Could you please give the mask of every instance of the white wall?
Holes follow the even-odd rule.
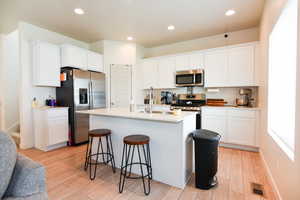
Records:
[[[32,77],[32,49],[31,42],[37,40],[49,42],[55,44],[60,44],[67,43],[75,45],[84,48],[89,48],[89,44],[85,43],[57,33],[44,29],[38,27],[27,23],[21,22],[18,27],[20,34],[20,56],[21,78],[20,108],[20,114],[21,136],[21,148],[29,148],[33,146],[34,139],[33,130],[33,124],[32,119],[33,119],[31,106],[33,98],[36,97],[40,104],[44,104],[46,98],[50,95],[55,97],[55,88],[47,87],[37,87],[33,86]]]
[[[18,127],[19,123],[19,98],[20,82],[19,47],[19,31],[15,31],[5,36],[4,35],[3,48],[3,61],[2,74],[3,72],[2,81],[2,87],[1,94],[3,95],[2,99],[3,103],[2,109],[3,115],[3,129],[8,132],[16,131]]]
[[[226,39],[224,38],[224,34],[221,34],[213,36],[202,38],[187,41],[179,42],[171,44],[159,46],[151,48],[147,48],[145,51],[145,57],[152,57],[165,55],[172,54],[187,52],[191,51],[207,49],[212,48],[220,47],[228,45],[232,45],[242,43],[250,42],[259,40],[259,29],[260,28],[256,27],[255,28],[247,29],[239,31],[228,33],[229,37]]]
[[[3,76],[3,68],[4,64],[3,49],[4,35],[0,34],[0,130],[3,130],[4,126],[4,120],[3,120],[4,118],[3,113],[4,115],[3,108],[3,94],[2,92],[4,87]]]
[[[98,41],[90,44],[90,50],[93,51],[103,54],[104,52],[104,41],[102,40],[103,41]]]
[[[268,72],[267,74],[268,66],[268,44],[269,36],[281,12],[281,11],[287,0],[267,0],[265,6],[260,28],[261,30],[260,35],[262,59],[262,67],[261,71],[262,77],[262,86],[259,91],[260,91],[261,106],[263,107],[262,114],[262,131],[260,141],[261,139],[261,153],[273,178],[273,180],[283,200],[296,200],[300,199],[300,189],[299,191],[300,182],[300,113],[300,54],[298,54],[298,58],[297,87],[297,108],[296,117],[295,160],[293,161],[286,155],[267,132],[267,89]],[[298,39],[298,51],[300,51],[300,42]],[[284,66],[282,66],[283,72],[284,74]],[[300,15],[299,20],[300,22]]]
[[[144,57],[145,52],[145,48],[143,46],[139,45],[137,45],[136,48],[136,64],[134,76],[135,92],[134,99],[135,97],[135,104],[143,104],[144,102],[144,97],[143,82],[143,78],[140,77],[144,77],[142,68],[141,66],[142,60]]]

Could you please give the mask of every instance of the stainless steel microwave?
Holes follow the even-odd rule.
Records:
[[[194,70],[182,71],[177,71],[176,74],[176,86],[178,87],[195,86],[204,86],[204,70],[202,69],[198,69]]]

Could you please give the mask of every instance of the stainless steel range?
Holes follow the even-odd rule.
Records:
[[[180,109],[184,111],[201,111],[201,106],[205,105],[206,103],[206,99],[205,94],[179,94],[178,97],[176,104],[173,104],[171,105],[171,109]]]
[[[206,103],[206,98],[205,94],[194,94],[193,95],[192,90],[190,94],[182,94],[178,95],[178,98],[176,104],[172,104],[171,107],[171,109],[180,109],[184,111],[191,111],[198,112],[196,116],[196,129],[201,129],[201,106],[204,106]]]

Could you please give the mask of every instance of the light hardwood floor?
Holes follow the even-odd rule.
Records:
[[[86,145],[77,147],[68,147],[46,153],[35,149],[21,150],[21,153],[40,163],[46,167],[47,187],[50,200],[137,200],[142,199],[161,200],[174,200],[178,199],[183,200],[242,200],[275,199],[274,193],[268,181],[265,170],[263,167],[261,159],[258,153],[236,150],[225,148],[220,148],[219,153],[219,161],[218,176],[219,184],[217,188],[209,190],[199,190],[194,187],[194,178],[193,176],[184,190],[176,188],[154,181],[152,181],[150,196],[144,196],[142,188],[141,180],[127,180],[123,194],[118,193],[117,185],[119,178],[119,171],[114,174],[109,166],[100,166],[96,178],[93,182],[88,178],[88,174],[83,169]],[[266,193],[265,197],[261,197],[251,192],[251,182],[263,184]]]

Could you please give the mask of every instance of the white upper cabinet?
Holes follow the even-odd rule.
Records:
[[[176,67],[176,71],[179,71],[190,70],[190,56],[188,55],[179,55],[181,56],[176,56],[175,59]]]
[[[176,56],[175,59],[176,67],[176,71],[182,71],[196,69],[204,69],[204,55],[201,53],[191,53],[193,54],[182,55]]]
[[[172,58],[168,58],[166,59],[162,59],[158,61],[158,87],[161,88],[175,88],[175,71],[176,73],[175,60]]]
[[[256,71],[258,63],[255,59],[256,56],[255,51],[255,44],[244,44],[246,45],[241,45],[227,48],[222,50],[217,49],[205,54],[205,87],[229,87],[252,86],[256,86],[257,84]]]
[[[60,47],[56,45],[44,42],[34,42],[33,45],[33,79],[34,85],[39,86],[61,87],[60,86],[60,58],[61,60],[60,51]]]
[[[93,71],[100,72],[104,72],[104,66],[103,59],[103,55],[99,54],[95,52],[89,51],[87,51],[87,69]]]
[[[225,50],[217,50],[215,51],[209,52],[205,54],[205,78],[204,76],[205,82],[205,87],[221,87],[226,85],[228,80],[227,76],[228,70],[228,58],[227,51]]]
[[[87,50],[79,47],[67,44],[61,46],[61,53],[62,57],[61,59],[62,67],[71,67],[78,68],[83,70],[87,70]]]
[[[190,64],[189,62],[190,68],[191,69],[202,69],[206,68],[204,66],[204,55],[201,53],[194,53],[190,55],[189,58]]]
[[[144,62],[157,62],[158,59],[160,63],[156,63],[156,67],[149,67],[154,70],[157,76],[153,76],[154,80],[143,80],[147,89],[149,85],[156,85],[156,87],[165,88],[170,87],[171,79],[175,78],[172,70],[173,63],[175,66],[175,71],[183,71],[195,69],[204,69],[204,87],[242,87],[259,86],[260,62],[259,44],[255,43],[247,43],[238,45],[205,50],[182,55],[176,55],[150,59],[148,59]],[[168,69],[159,69],[165,66],[169,66]],[[147,73],[155,73],[152,71],[147,71],[151,69],[146,69]],[[153,81],[158,81],[158,84],[154,84]],[[144,74],[148,79],[149,75],[148,74]],[[169,61],[173,59],[175,61]]]
[[[229,49],[228,52],[228,86],[249,86],[254,85],[254,46],[250,46],[238,47]]]
[[[255,51],[254,56],[254,61],[255,59],[254,64],[254,85],[258,86],[261,85],[261,79],[262,81],[261,76],[262,76],[261,69],[261,51],[260,46],[261,45],[257,44],[255,46],[254,53]]]
[[[144,60],[142,67],[143,67],[143,88],[145,89],[149,89],[150,87],[157,88],[158,88],[158,65],[157,60]]]

